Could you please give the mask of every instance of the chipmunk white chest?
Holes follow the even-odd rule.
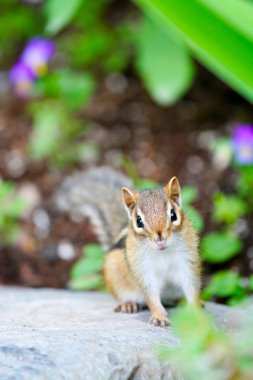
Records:
[[[164,250],[160,251],[149,246],[140,249],[140,265],[139,270],[146,286],[162,295],[166,294],[170,298],[176,298],[181,292],[180,290],[186,286],[189,282],[191,274],[190,265],[188,257],[187,247],[184,241],[180,239],[173,242]]]

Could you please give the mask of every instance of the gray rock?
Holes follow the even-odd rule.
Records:
[[[74,292],[63,290],[8,288],[0,288],[1,311],[0,318],[0,380],[56,380],[60,379],[73,380],[160,380],[180,379],[179,375],[173,372],[170,367],[159,360],[155,352],[159,345],[165,344],[174,347],[178,345],[179,341],[173,332],[173,328],[164,329],[148,325],[149,311],[131,315],[117,313],[113,313],[114,301],[109,295],[95,292]],[[238,329],[241,312],[240,310],[210,303],[205,307],[214,316],[218,324],[226,330],[233,331]]]

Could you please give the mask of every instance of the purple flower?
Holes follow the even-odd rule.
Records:
[[[35,79],[35,77],[32,71],[23,62],[19,60],[15,64],[10,71],[9,76],[9,78],[14,87],[15,93],[20,96],[25,96],[29,95],[33,82]]]
[[[238,124],[235,128],[232,141],[234,150],[235,160],[238,164],[247,165],[253,164],[253,126],[251,125]]]
[[[47,65],[49,61],[52,57],[55,51],[55,45],[53,41],[37,37],[34,37],[29,41],[24,50],[21,56],[21,59],[24,64],[31,69],[36,76],[40,76],[44,74],[47,70]]]

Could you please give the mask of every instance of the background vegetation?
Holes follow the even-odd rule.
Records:
[[[253,239],[252,235],[253,141],[252,111],[253,91],[253,31],[253,3],[249,0],[196,0],[190,1],[135,0],[134,4],[127,1],[99,0],[73,0],[62,5],[62,0],[1,0],[0,48],[1,58],[0,87],[0,116],[2,136],[0,144],[1,172],[0,194],[1,270],[1,282],[41,286],[70,286],[76,289],[103,289],[101,270],[104,256],[88,224],[75,218],[59,215],[52,205],[53,194],[66,174],[95,165],[108,164],[126,172],[133,180],[138,189],[156,186],[176,173],[183,184],[183,199],[185,211],[201,235],[201,253],[204,264],[204,283],[203,298],[234,305],[247,299],[253,290]],[[232,371],[219,378],[246,378],[237,344],[213,329],[205,316],[191,314],[189,320],[202,326],[205,333],[195,347],[191,345],[191,336],[187,335],[185,343],[188,351],[179,355],[200,355],[211,342],[216,342],[224,353],[232,344],[236,360]],[[179,321],[179,333],[185,326]],[[216,372],[211,378],[218,379]]]

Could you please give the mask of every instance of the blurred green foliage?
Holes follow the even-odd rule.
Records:
[[[29,149],[31,158],[35,160],[47,159],[52,166],[61,166],[63,167],[75,161],[80,161],[90,156],[91,150],[96,154],[97,146],[91,142],[85,141],[85,138],[88,131],[87,127],[77,120],[73,119],[67,108],[64,108],[62,103],[57,101],[53,102],[46,102],[33,103],[30,111],[34,120],[34,128],[30,138]],[[76,140],[78,136],[78,142]]]
[[[40,15],[38,14],[37,9],[28,6],[28,5],[17,0],[1,0],[1,12],[5,16],[1,18],[0,29],[0,38],[1,60],[1,65],[4,65],[4,69],[9,69],[16,59],[21,49],[24,42],[29,38],[35,35],[40,34],[43,27],[43,23]]]
[[[75,263],[71,269],[70,276],[71,280],[70,285],[71,288],[77,290],[93,290],[95,289],[100,290],[104,288],[103,278],[101,273],[104,260],[104,253],[100,246],[96,244],[89,244],[84,247],[83,252],[83,256]]]
[[[175,2],[136,0],[136,4],[147,14],[149,19],[141,16],[138,22],[135,18],[129,18],[128,14],[112,24],[108,21],[107,12],[114,1],[98,0],[73,0],[62,6],[61,0],[47,0],[36,6],[16,0],[7,1],[3,0],[1,4],[5,14],[0,27],[0,40],[7,64],[14,60],[19,51],[18,47],[33,35],[43,35],[56,39],[62,59],[63,67],[67,68],[106,72],[115,71],[122,71],[129,65],[135,48],[136,68],[152,97],[159,103],[165,105],[174,103],[189,87],[193,79],[193,66],[191,54],[249,100],[253,99],[252,51],[253,39],[251,24],[253,20],[253,4],[247,0],[226,0],[221,3],[211,0],[195,0],[186,4],[183,0]]]
[[[227,334],[219,329],[209,315],[200,309],[185,306],[177,309],[171,316],[172,323],[177,335],[181,339],[181,344],[176,348],[170,349],[166,347],[158,350],[161,359],[169,362],[173,369],[179,375],[188,380],[197,380],[201,379],[210,380],[249,380],[253,375],[253,362],[252,341],[253,326],[251,317],[245,321],[241,321],[242,326],[240,333],[232,335]],[[253,310],[249,308],[248,316]]]
[[[65,2],[64,7],[61,0],[46,0],[44,7],[44,11],[46,18],[45,34],[53,35],[57,33],[64,27],[69,24],[69,23],[73,18],[82,5],[84,5],[84,0],[74,0]]]
[[[192,203],[195,202],[198,196],[198,192],[196,188],[192,186],[184,186],[181,191],[182,191],[182,199],[183,209],[193,226],[198,232],[202,231],[204,227],[204,221],[201,215],[196,208],[192,206]]]
[[[180,44],[184,44],[186,49],[203,64],[243,96],[251,102],[253,101],[253,76],[252,72],[253,58],[252,54],[253,44],[253,35],[251,26],[253,22],[253,2],[246,0],[226,0],[221,2],[213,0],[198,0],[188,1],[180,0],[174,1],[152,0],[135,0],[135,2],[153,21],[157,26],[161,28]],[[185,77],[182,69],[182,82]],[[178,70],[176,75],[180,75]]]
[[[222,263],[228,260],[234,256],[241,251],[242,247],[242,243],[240,239],[236,237],[236,235],[230,232],[212,232],[204,236],[201,247],[202,251],[202,255],[205,261],[212,263]]]
[[[215,194],[214,199],[214,204],[213,219],[217,222],[225,223],[229,225],[236,222],[239,218],[245,215],[247,210],[247,206],[245,202],[239,197],[234,195],[228,196],[220,192]]]
[[[249,296],[253,289],[251,284],[252,280],[252,276],[247,279],[242,279],[237,272],[226,270],[215,273],[210,282],[203,292],[202,295],[204,299],[209,299],[213,296],[218,297],[224,301],[226,301],[231,305],[237,304],[239,302],[245,300],[245,297]]]
[[[47,73],[35,81],[28,102],[28,112],[32,117],[34,130],[31,135],[30,148],[31,158],[37,160],[48,160],[50,165],[65,166],[71,163],[85,161],[92,151],[97,155],[98,147],[88,141],[86,133],[88,122],[80,118],[80,113],[91,100],[96,90],[97,83],[103,74],[113,72],[123,71],[128,66],[132,50],[132,34],[131,25],[126,18],[111,25],[106,16],[106,11],[113,1],[101,0],[92,1],[74,0],[63,6],[60,0],[47,0],[38,5],[34,5],[13,0],[9,1],[3,1],[1,5],[5,14],[0,27],[0,46],[7,65],[11,66],[19,56],[29,37],[40,35],[55,40],[57,53]],[[6,33],[9,29],[8,38]]]
[[[240,229],[237,227],[244,223],[253,211],[252,193],[253,179],[253,165],[244,165],[233,162],[233,166],[237,172],[237,181],[233,193],[229,195],[219,192],[213,195],[213,205],[212,218],[218,227],[216,232],[210,232],[204,235],[201,244],[201,252],[203,259],[207,262],[215,265],[225,263],[229,264],[229,261],[238,255],[242,255],[244,244],[244,240],[240,234]],[[231,304],[234,304],[241,301],[251,293],[252,293],[251,278],[244,278],[234,271],[224,270],[215,273],[203,293],[204,298],[207,299],[214,297],[222,299]],[[224,143],[227,139],[218,139],[218,142],[214,144],[217,148],[223,140]],[[230,140],[230,148],[231,152],[226,152],[232,161],[232,149]],[[226,150],[229,148],[228,142],[225,142]]]
[[[193,65],[184,44],[181,44],[179,40],[175,38],[173,34],[169,35],[165,33],[148,19],[143,18],[138,31],[136,43],[137,50],[136,63],[137,70],[148,90],[156,102],[162,105],[174,104],[186,91],[192,83],[193,75]]]
[[[48,159],[51,164],[62,165],[80,161],[80,155],[71,154],[72,142],[85,139],[85,122],[79,123],[79,113],[91,100],[101,76],[109,72],[123,72],[131,66],[134,56],[136,69],[154,100],[163,105],[171,104],[178,100],[191,85],[194,75],[193,63],[190,54],[194,55],[215,72],[251,101],[253,95],[252,54],[252,33],[249,23],[252,19],[253,6],[244,0],[233,0],[231,6],[240,15],[240,19],[233,16],[233,12],[227,12],[228,3],[221,5],[214,1],[195,1],[186,3],[181,0],[174,2],[168,2],[144,0],[136,0],[137,4],[143,9],[150,19],[143,16],[138,19],[129,12],[113,21],[108,16],[113,5],[113,0],[74,0],[62,6],[62,0],[47,0],[36,6],[16,0],[7,1],[3,0],[1,5],[5,15],[0,26],[0,44],[7,66],[13,64],[27,41],[31,36],[40,35],[54,39],[57,46],[57,55],[53,61],[49,71],[44,77],[36,81],[30,103],[36,101],[36,106],[31,113],[36,131],[32,134],[31,149],[33,159]],[[57,129],[58,139],[47,148],[49,130],[55,135]],[[41,108],[54,115],[47,117],[38,110],[41,103]],[[195,219],[199,219],[197,225],[201,228],[200,218],[195,214]],[[63,116],[59,110],[61,106],[58,102],[62,104]],[[89,147],[86,142],[86,149],[94,149]],[[70,132],[73,127],[76,133]]]
[[[26,202],[19,196],[16,193],[15,187],[13,183],[6,181],[1,181],[0,184],[0,235],[0,240],[2,245],[14,244],[16,240],[17,235],[20,230],[19,220],[23,215],[26,209]]]
[[[247,99],[253,101],[253,35],[251,26],[253,19],[253,3],[245,0],[224,0],[220,2],[212,0],[196,0],[189,2],[181,0],[167,2],[160,0],[134,0],[146,14],[138,17],[130,12],[111,19],[110,12],[114,0],[73,0],[64,4],[59,0],[47,0],[38,5],[33,5],[17,0],[1,0],[1,7],[3,15],[0,26],[0,49],[4,57],[3,68],[8,70],[19,56],[29,38],[37,35],[53,39],[57,47],[57,52],[46,74],[35,82],[31,96],[27,101],[28,111],[32,118],[33,128],[28,146],[31,158],[35,160],[47,160],[50,165],[63,167],[69,164],[87,160],[89,156],[98,152],[98,146],[88,140],[89,133],[88,122],[80,116],[84,108],[91,102],[101,78],[109,73],[124,72],[135,67],[150,94],[157,103],[164,105],[171,104],[178,100],[190,86],[194,78],[194,68],[192,57],[197,59]],[[243,243],[236,229],[236,223],[253,211],[253,199],[251,195],[253,184],[252,168],[238,167],[239,180],[234,194],[224,194],[220,192],[214,196],[213,220],[219,228],[219,232],[210,232],[204,236],[201,246],[203,259],[215,265],[226,263],[241,252]],[[203,231],[203,219],[192,205],[198,196],[195,188],[185,186],[182,190],[184,209],[192,223],[199,231]],[[157,186],[156,182],[149,179],[141,179],[132,163],[126,159],[122,165],[133,180],[136,188],[140,190]],[[238,282],[228,296],[229,299],[238,298],[239,283],[244,283],[238,276]],[[206,297],[219,296],[217,288],[211,283],[212,291],[208,291]],[[219,281],[229,281],[230,277],[217,272]],[[95,270],[94,284],[99,287],[99,274]],[[247,294],[253,287],[243,287],[243,294]]]

